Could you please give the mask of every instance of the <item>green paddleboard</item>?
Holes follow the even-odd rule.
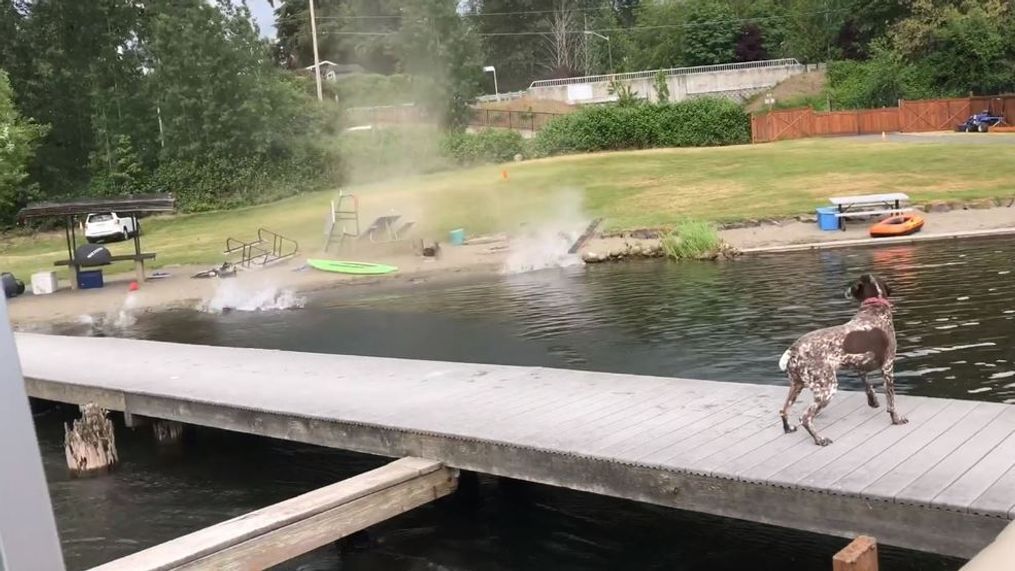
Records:
[[[365,275],[376,275],[392,273],[399,269],[394,266],[380,264],[359,262],[317,259],[308,259],[307,264],[316,269],[323,271],[339,273]]]

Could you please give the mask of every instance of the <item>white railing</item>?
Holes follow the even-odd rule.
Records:
[[[782,59],[688,67],[620,73],[535,81],[530,84],[530,88],[559,86],[579,84],[608,82],[614,80],[625,81],[654,78],[661,70],[666,76],[676,76],[703,73],[707,73],[783,67],[794,67],[803,66],[794,58],[784,58]]]

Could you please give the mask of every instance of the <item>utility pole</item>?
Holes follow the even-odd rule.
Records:
[[[314,62],[315,78],[317,95],[319,102],[323,102],[323,95],[320,68],[316,27],[316,21],[314,4],[314,0],[309,0],[310,17]]]

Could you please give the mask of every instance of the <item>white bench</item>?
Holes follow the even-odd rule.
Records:
[[[892,209],[870,210],[847,211],[843,212],[838,212],[834,215],[839,218],[852,218],[865,217],[877,215],[886,215],[912,211],[915,209],[911,207],[902,207],[904,208]]]
[[[839,221],[840,229],[845,230],[845,219],[891,214],[912,211],[912,207],[904,207],[903,204],[909,201],[909,196],[904,193],[886,193],[882,194],[858,195],[829,198],[829,200],[837,209],[836,216]]]

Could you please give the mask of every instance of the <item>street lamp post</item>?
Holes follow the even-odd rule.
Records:
[[[483,72],[486,73],[488,72],[493,74],[493,78],[495,90],[495,96],[498,101],[500,100],[499,95],[499,91],[497,81],[496,71],[495,66],[489,65],[483,67]]]
[[[612,44],[609,37],[605,35],[589,30],[585,30],[583,34],[594,36],[603,39],[607,42],[608,48],[608,55],[610,70],[611,74],[614,70],[612,55]]]

